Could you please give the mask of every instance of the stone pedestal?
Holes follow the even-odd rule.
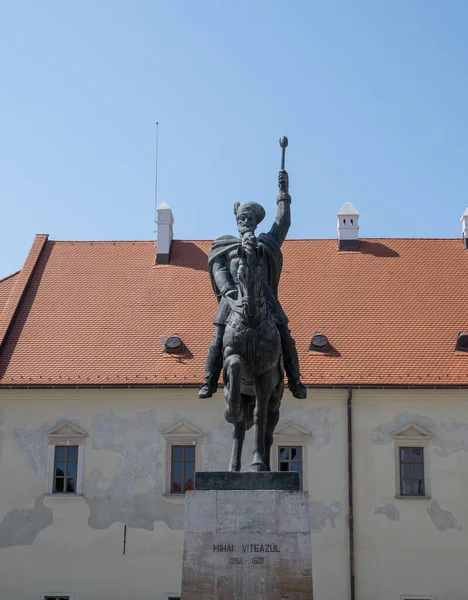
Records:
[[[209,485],[215,489],[196,489],[186,493],[184,550],[182,580],[182,600],[312,600],[312,581],[308,492],[300,491],[296,473],[223,473],[217,478],[215,473],[196,474],[195,484],[197,488],[197,474],[200,488]],[[276,488],[283,486],[287,489],[271,489],[273,480]]]

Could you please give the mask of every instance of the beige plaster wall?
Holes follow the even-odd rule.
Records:
[[[163,432],[183,420],[204,432],[200,468],[224,468],[229,460],[231,428],[223,419],[224,402],[219,392],[212,400],[199,401],[194,390],[0,390],[0,600],[39,600],[41,592],[75,593],[74,600],[115,599],[164,600],[165,594],[180,591],[183,532],[183,499],[166,496],[166,450]],[[465,390],[353,390],[356,600],[399,600],[408,597],[459,600],[468,598],[467,540],[468,514],[468,396]],[[279,432],[296,428],[295,436],[307,445],[305,482],[311,498],[312,552],[315,600],[349,600],[346,390],[310,390],[306,402],[285,397]],[[89,433],[85,441],[83,498],[45,496],[48,430],[67,419]],[[395,447],[391,433],[412,421],[431,435],[427,450],[430,499],[396,499]],[[252,444],[250,435],[243,455],[247,467]],[[123,556],[124,525],[127,529],[127,548]]]
[[[166,594],[180,590],[183,537],[183,499],[166,496],[166,449],[163,431],[184,420],[204,432],[200,468],[212,469],[225,468],[230,454],[231,427],[223,418],[224,401],[220,392],[212,400],[200,401],[195,390],[134,390],[0,390],[0,600],[39,600],[41,593],[75,593],[74,600],[116,599],[163,600]],[[307,446],[305,476],[311,499],[312,551],[316,600],[347,600],[349,587],[348,566],[346,419],[346,391],[311,390],[307,401],[297,401],[286,394],[279,428],[289,424],[301,428],[295,439],[302,439]],[[87,432],[84,455],[84,492],[82,498],[45,496],[47,463],[47,431],[62,421],[70,421]],[[248,466],[252,444],[249,434],[243,461]],[[127,529],[127,547],[123,556],[124,525]]]
[[[399,600],[403,598],[436,598],[440,600],[460,600],[468,598],[468,539],[467,535],[468,521],[468,392],[464,390],[358,390],[354,392],[354,472],[356,572],[356,597],[360,600]],[[428,477],[432,497],[425,499],[395,498],[396,490],[395,449],[391,432],[412,421],[429,432],[431,439],[426,451],[428,455]]]

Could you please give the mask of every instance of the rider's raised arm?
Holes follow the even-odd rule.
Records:
[[[221,294],[225,295],[228,291],[236,289],[234,282],[231,277],[226,261],[222,256],[213,262],[212,273],[217,286]]]
[[[291,198],[288,189],[289,187],[288,174],[285,170],[279,171],[278,180],[278,184],[280,192],[277,201],[277,214],[269,234],[275,237],[280,246],[281,246],[286,237],[291,224],[291,217],[290,210]]]

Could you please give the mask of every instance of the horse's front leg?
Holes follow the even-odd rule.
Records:
[[[233,435],[233,445],[231,458],[228,471],[241,471],[241,461],[243,444],[245,436],[245,421],[243,420],[234,426]]]
[[[250,466],[250,471],[265,471],[269,469],[264,460],[266,445],[266,429],[268,413],[268,407],[274,384],[274,372],[271,370],[266,373],[259,375],[256,379],[255,383],[256,397],[256,401],[254,413],[255,438],[254,447],[253,460]]]
[[[242,362],[240,356],[236,354],[232,354],[225,358],[223,367],[224,367],[225,380],[224,395],[227,405],[225,409],[225,417],[227,421],[235,425],[243,420],[243,412],[241,404],[241,382]]]

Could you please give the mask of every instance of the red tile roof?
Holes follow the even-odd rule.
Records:
[[[155,250],[152,242],[46,242],[40,254],[41,239],[36,240],[21,273],[6,281],[0,282],[0,310],[3,302],[9,316],[28,277],[32,277],[0,357],[0,385],[73,385],[196,384],[202,381],[206,352],[213,330],[212,320],[216,306],[206,268],[210,241],[174,241],[171,265],[155,265]],[[468,252],[460,239],[362,239],[360,252],[337,252],[337,240],[287,240],[284,244],[284,266],[279,293],[297,343],[304,383],[317,385],[468,385],[468,353],[454,352],[458,332],[468,330],[468,311],[463,285],[468,279]],[[179,333],[191,354],[181,357],[164,354],[160,337]],[[308,352],[311,337],[318,330],[327,336],[336,351],[329,355]]]

